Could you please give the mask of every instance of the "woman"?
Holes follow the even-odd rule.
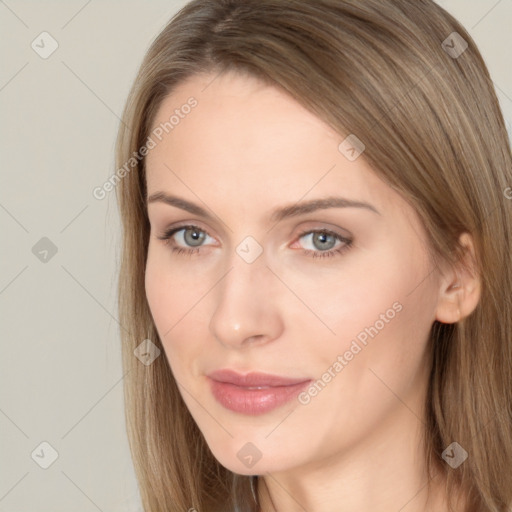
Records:
[[[119,291],[123,341],[127,427],[143,503],[146,511],[389,511],[512,511],[512,325],[511,208],[512,160],[503,118],[485,64],[469,34],[450,15],[430,0],[195,0],[186,5],[162,31],[149,49],[128,99],[117,143],[118,191],[124,238]]]

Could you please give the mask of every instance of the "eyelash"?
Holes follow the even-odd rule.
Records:
[[[319,233],[331,235],[336,239],[344,243],[345,244],[337,249],[331,249],[327,251],[315,251],[307,249],[303,250],[305,255],[315,258],[320,258],[331,257],[343,254],[351,248],[353,241],[334,232],[326,229],[319,229],[317,230],[306,230],[299,234],[298,239],[299,239],[308,234],[315,233]],[[178,246],[172,245],[172,238],[177,232],[191,228],[210,236],[208,232],[195,225],[184,225],[168,229],[162,236],[156,237],[160,240],[163,240],[165,244],[171,245],[172,252],[189,256],[199,252],[200,247],[191,249],[187,249]]]

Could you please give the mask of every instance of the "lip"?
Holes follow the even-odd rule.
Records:
[[[298,378],[292,378],[257,372],[253,372],[246,374],[241,374],[229,369],[214,371],[207,376],[213,396],[220,404],[231,411],[248,415],[264,414],[281,406],[295,397],[310,383],[312,379]]]

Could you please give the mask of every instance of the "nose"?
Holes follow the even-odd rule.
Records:
[[[263,255],[250,264],[235,255],[231,268],[215,289],[215,308],[209,325],[210,331],[218,342],[228,349],[240,349],[249,345],[268,343],[278,338],[281,334],[283,327],[282,313],[279,309],[279,281],[276,277],[267,267]]]

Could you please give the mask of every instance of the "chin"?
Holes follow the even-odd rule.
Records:
[[[268,443],[260,442],[256,441],[252,442],[238,437],[238,439],[232,439],[228,444],[218,445],[209,448],[219,463],[226,468],[234,473],[242,475],[262,475],[268,473],[275,473],[284,471],[298,464],[299,460],[289,460],[289,457],[296,457],[297,453],[293,449],[282,450]]]

